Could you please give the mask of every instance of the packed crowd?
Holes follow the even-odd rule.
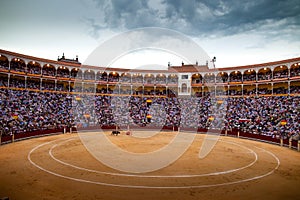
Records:
[[[37,92],[22,90],[0,89],[0,132],[4,135],[9,135],[39,130],[52,129],[59,129],[66,127],[78,126],[83,127],[105,125],[117,125],[121,127],[134,126],[142,127],[149,126],[153,127],[172,126],[185,128],[222,129],[229,129],[238,128],[256,134],[266,135],[272,137],[283,137],[287,138],[295,134],[300,134],[300,96],[283,97],[283,96],[233,98],[221,99],[216,99],[208,94],[201,97],[184,98],[172,97],[167,98],[159,97],[123,96],[91,95],[83,94],[79,96],[64,94],[45,92]],[[281,121],[286,121],[286,124],[282,124]]]
[[[244,98],[229,98],[227,102],[227,110],[225,120],[228,125],[242,128],[246,131],[256,134],[261,134],[276,137],[278,136],[289,137],[295,134],[300,134],[300,97],[294,97],[272,96],[274,97]],[[246,121],[241,123],[240,120],[242,119],[246,119]]]
[[[50,129],[61,128],[66,125],[70,125],[72,122],[72,118],[70,110],[72,104],[67,95],[62,94],[46,93],[33,92],[24,90],[16,90],[0,89],[0,132],[5,135],[14,134],[33,131],[40,130]]]

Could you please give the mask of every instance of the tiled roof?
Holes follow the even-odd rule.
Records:
[[[48,64],[52,64],[69,66],[80,67],[80,64],[74,63],[65,62],[61,61],[56,61],[48,59],[40,58],[32,56],[21,54],[0,49],[0,53],[3,54],[7,54],[15,57],[20,58],[36,61],[43,62]]]
[[[300,57],[295,58],[287,59],[283,60],[270,62],[257,64],[241,66],[231,67],[222,68],[218,68],[219,71],[221,71],[235,70],[244,69],[254,68],[263,67],[274,66],[285,65],[287,63],[300,62]]]

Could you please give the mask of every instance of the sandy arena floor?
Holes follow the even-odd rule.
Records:
[[[138,173],[128,173],[113,169],[99,162],[85,147],[77,134],[65,134],[32,139],[0,146],[0,158],[1,162],[0,173],[0,197],[10,197],[10,200],[39,199],[136,199],[140,200],[165,199],[223,199],[300,199],[300,152],[274,145],[242,139],[227,137],[220,137],[212,151],[205,157],[200,159],[198,155],[205,136],[201,134],[196,135],[194,141],[180,158],[168,166],[152,172]],[[137,138],[123,134],[116,136],[111,136],[109,132],[104,132],[105,136],[117,147],[126,151],[138,154],[158,151],[168,145],[175,137],[173,132],[163,132],[147,138]],[[127,165],[131,164],[124,156],[122,162]],[[94,133],[87,133],[92,134],[103,136],[103,133]],[[154,162],[160,163],[163,158]],[[106,147],[99,142],[99,146]]]

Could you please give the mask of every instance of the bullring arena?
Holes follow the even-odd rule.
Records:
[[[299,196],[300,154],[290,149],[254,141],[221,136],[215,148],[205,159],[199,159],[197,155],[204,135],[197,135],[194,142],[182,157],[168,167],[151,173],[133,174],[123,173],[112,169],[102,164],[87,152],[76,134],[66,134],[32,139],[7,145],[1,146],[1,160],[5,160],[5,164],[1,168],[1,196],[9,196],[13,199],[147,199],[273,199],[295,199]],[[138,139],[122,134],[117,137],[112,136],[106,133],[113,143],[132,152],[144,153],[160,148],[174,137],[172,132],[160,133],[154,137],[141,143]]]
[[[300,58],[240,67],[224,68],[216,70],[196,65],[183,65],[159,71],[115,69],[80,65],[78,60],[61,59],[54,61],[0,50],[0,78],[1,134],[0,159],[2,163],[0,173],[0,198],[13,199],[298,199],[300,195],[299,189],[300,177],[299,109],[300,77]],[[137,164],[127,156],[119,156],[110,146],[141,158],[159,152],[159,159],[145,160]],[[147,166],[142,164],[158,166],[178,152],[179,156],[166,166],[147,171]],[[100,152],[117,166],[110,166],[96,156],[95,152]],[[133,172],[118,170],[120,166],[138,170]],[[110,135],[113,130],[121,131],[119,135]],[[201,156],[202,150],[207,150],[207,155]]]

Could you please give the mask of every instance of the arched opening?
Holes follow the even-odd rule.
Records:
[[[248,69],[250,70],[246,70],[243,75],[243,81],[245,82],[249,81],[247,82],[250,82],[256,81],[256,71],[252,69]]]
[[[96,79],[99,81],[103,82],[107,82],[108,80],[108,74],[105,72],[97,72]]]
[[[80,68],[77,72],[77,76],[74,78],[81,80],[83,79],[83,72]]]
[[[242,82],[242,75],[240,71],[234,71],[230,73],[229,77],[229,81],[232,82]]]
[[[27,72],[28,74],[41,75],[41,66],[38,62],[32,61],[28,63],[27,66]]]
[[[116,72],[110,72],[108,78],[108,82],[114,83],[119,82],[119,74]]]
[[[287,78],[288,76],[288,67],[284,65],[280,65],[282,66],[278,66],[274,68],[273,75],[273,79]]]
[[[119,78],[121,83],[129,83],[127,84],[131,83],[131,74],[129,73],[122,73],[120,77],[121,78]]]
[[[296,77],[300,76],[300,63],[295,63],[291,66],[290,71],[290,77]]]
[[[265,68],[267,67],[260,69],[258,72],[258,81],[267,80],[271,80],[272,76],[272,73],[270,68]]]
[[[45,76],[53,76],[53,78],[56,74],[56,71],[54,66],[50,64],[45,64],[43,67],[42,71],[42,75]]]
[[[10,70],[11,70],[24,73],[26,72],[26,65],[24,61],[21,59],[19,58],[15,58],[11,60],[10,66]]]
[[[3,55],[0,54],[0,68],[3,69],[8,70],[9,68],[9,61],[7,57]]]
[[[158,74],[156,77],[156,82],[154,82],[158,85],[166,85],[166,76],[163,74]]]
[[[70,72],[68,68],[64,66],[60,66],[57,70],[57,77],[68,78],[70,78]]]
[[[74,67],[71,71],[71,78],[76,79],[77,79],[81,80],[82,78],[82,74],[83,74],[81,69],[75,68]]]
[[[178,76],[175,74],[170,74],[167,79],[167,84],[170,85],[177,85],[178,83]]]
[[[208,73],[204,75],[204,78],[203,83],[214,83],[215,81],[215,75],[212,73]]]
[[[155,82],[155,78],[153,74],[146,74],[144,77],[144,83],[145,85],[154,84]]]
[[[70,73],[71,77],[72,78],[76,78],[78,72],[78,68],[74,68],[72,69],[71,70],[71,75]]]
[[[203,79],[201,74],[197,73],[198,74],[193,74],[191,78],[192,80],[192,85],[198,84],[202,84],[202,81]]]
[[[132,83],[143,83],[143,78],[141,74],[137,73],[136,73],[132,75]]]
[[[84,80],[95,80],[95,72],[92,70],[86,70],[84,73]]]
[[[224,72],[219,72],[216,77],[216,83],[227,83],[228,81],[228,73]]]

